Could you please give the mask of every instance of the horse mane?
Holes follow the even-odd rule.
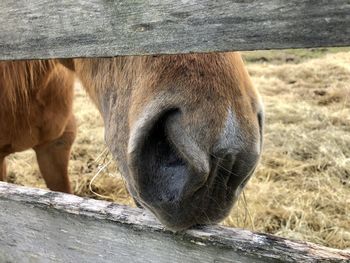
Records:
[[[10,113],[14,116],[18,111],[25,112],[29,107],[30,99],[33,94],[45,84],[45,79],[49,72],[51,72],[56,66],[58,62],[54,60],[30,60],[26,61],[0,61],[0,103],[2,106],[2,112],[6,114]]]

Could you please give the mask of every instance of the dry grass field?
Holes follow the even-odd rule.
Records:
[[[230,226],[246,228],[290,238],[310,241],[327,246],[341,248],[350,248],[350,54],[349,49],[273,51],[244,53],[248,68],[254,82],[261,92],[265,101],[266,115],[265,146],[260,166],[231,214],[223,223]],[[75,109],[79,125],[78,135],[73,151],[70,164],[70,176],[74,190],[77,195],[110,200],[123,204],[134,205],[125,189],[123,182],[103,142],[103,124],[97,112],[81,88],[77,86]],[[33,151],[11,155],[8,159],[8,181],[22,185],[45,187],[38,171]],[[88,187],[92,179],[91,191]]]

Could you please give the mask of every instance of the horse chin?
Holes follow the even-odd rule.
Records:
[[[216,224],[223,220],[230,212],[239,194],[240,190],[233,193],[224,193],[218,189],[211,190],[211,192],[220,192],[219,196],[213,196],[208,194],[208,190],[203,187],[196,192],[193,196],[177,204],[171,203],[166,204],[164,203],[155,204],[155,203],[150,204],[141,199],[134,189],[130,191],[133,195],[139,206],[148,210],[155,215],[158,220],[169,230],[176,232],[182,231],[198,225],[211,225]]]

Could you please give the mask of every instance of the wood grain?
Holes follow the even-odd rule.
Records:
[[[79,197],[71,195],[39,189],[23,187],[0,182],[0,262],[337,262],[350,260],[350,253],[340,250],[332,249],[305,242],[298,242],[264,234],[253,233],[246,230],[213,226],[187,230],[181,233],[173,233],[164,229],[151,214],[143,210],[122,206],[112,203]]]
[[[202,0],[148,0],[127,1],[97,0],[66,0],[62,1],[50,0],[1,0],[0,5],[0,60],[41,58],[94,57],[108,57],[120,55],[170,54],[177,53],[246,50],[342,46],[350,45],[350,0],[344,0],[224,0],[220,1]]]

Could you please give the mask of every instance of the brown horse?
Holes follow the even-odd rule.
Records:
[[[4,180],[6,175],[5,157],[10,154],[31,148],[35,150],[40,170],[48,187],[52,190],[71,192],[67,171],[70,149],[75,137],[76,131],[75,121],[72,111],[74,75],[68,70],[56,61],[12,61],[10,62],[0,62],[0,180]]]
[[[174,230],[181,230],[196,224],[204,224],[216,222],[224,218],[229,212],[239,194],[254,171],[261,152],[262,140],[263,112],[260,97],[252,85],[242,60],[238,53],[172,55],[64,60],[63,64],[76,72],[90,96],[97,106],[104,120],[106,143],[120,167],[129,191],[138,204],[152,211],[163,224]]]

